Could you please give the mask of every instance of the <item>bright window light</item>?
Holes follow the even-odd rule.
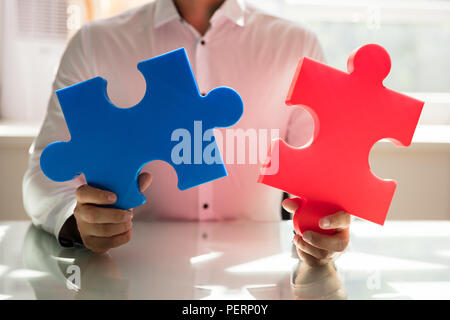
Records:
[[[281,254],[275,255],[231,267],[225,269],[226,272],[235,273],[271,273],[290,272],[294,264],[298,262],[298,259],[292,258],[290,253],[283,253]]]
[[[11,226],[3,225],[1,226],[0,227],[0,242],[1,242],[7,231],[10,227]]]
[[[0,265],[0,278],[3,274],[7,273],[5,272],[10,268],[4,265]]]
[[[59,262],[70,264],[74,263],[75,261],[75,259],[73,258],[69,258],[59,257],[51,255],[51,258]]]
[[[379,236],[385,237],[406,238],[417,237],[423,238],[432,237],[450,238],[450,221],[431,221],[408,221],[407,225],[399,221],[387,221],[385,225],[381,226],[364,221],[357,221],[358,227],[351,230],[352,234],[358,237],[367,237],[369,238]]]
[[[441,282],[438,281],[434,282],[387,282],[387,284],[399,293],[412,299],[417,300],[446,300],[450,299],[450,282]]]
[[[336,262],[337,269],[348,271],[368,271],[372,270],[383,271],[390,271],[429,270],[437,270],[450,269],[446,265],[424,262],[411,259],[396,258],[379,255],[375,255],[358,252],[347,252],[338,258]]]
[[[440,250],[435,253],[439,256],[440,256],[448,258],[450,258],[450,250]]]
[[[244,287],[233,289],[228,288],[224,286],[213,285],[209,286],[210,285],[200,286],[196,286],[196,288],[205,290],[209,290],[211,292],[209,296],[202,298],[202,300],[255,300],[255,297],[251,295],[248,289],[264,288],[269,287],[275,287],[275,284],[257,284],[253,285],[245,286]]]
[[[223,253],[221,252],[211,252],[211,253],[200,255],[201,256],[192,257],[190,260],[191,265],[203,262],[212,260],[219,257],[223,255]]]
[[[21,278],[25,279],[40,278],[47,276],[48,276],[48,273],[30,269],[17,269],[12,271],[6,275],[10,278],[21,279]]]

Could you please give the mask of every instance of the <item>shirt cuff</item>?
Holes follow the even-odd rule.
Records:
[[[59,236],[61,230],[64,224],[73,214],[77,203],[76,199],[72,199],[63,209],[61,214],[57,216],[54,232],[57,241],[61,246],[66,247],[73,247],[75,244],[74,239],[61,239]]]

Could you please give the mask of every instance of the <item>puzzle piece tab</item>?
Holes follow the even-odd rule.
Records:
[[[320,228],[317,223],[321,217],[343,210],[361,218],[383,225],[396,187],[396,181],[380,179],[371,172],[369,164],[369,152],[375,143],[384,138],[389,138],[397,145],[407,146],[411,143],[424,103],[384,87],[382,81],[389,73],[391,66],[390,57],[386,50],[379,45],[369,44],[358,49],[351,54],[348,60],[348,74],[306,57],[300,60],[286,100],[286,105],[302,105],[312,114],[314,121],[314,136],[311,144],[298,148],[291,147],[281,140],[274,141],[272,151],[262,169],[258,181],[265,184],[285,191],[301,198],[302,202],[294,217],[294,228],[299,233],[308,230],[324,233],[334,233]],[[268,170],[278,158],[278,172],[271,175]]]
[[[42,170],[47,177],[55,181],[67,181],[83,173],[89,185],[112,191],[119,197],[114,207],[129,209],[140,205],[146,201],[138,187],[138,174],[145,164],[154,160],[161,160],[170,164],[175,170],[178,177],[178,189],[183,190],[223,177],[227,175],[218,147],[213,136],[208,143],[193,151],[199,153],[200,161],[181,161],[173,158],[172,149],[180,143],[181,135],[173,135],[177,128],[186,135],[182,137],[192,139],[197,134],[203,135],[209,129],[232,126],[239,120],[243,112],[243,104],[241,98],[234,90],[224,87],[214,89],[205,96],[201,96],[191,69],[186,51],[182,48],[139,63],[138,68],[145,78],[147,89],[143,98],[136,106],[124,109],[113,105],[107,95],[107,81],[99,77],[56,91],[72,139],[67,142],[55,142],[46,147],[41,156],[40,163]],[[218,153],[212,156],[221,161],[204,161],[203,156],[206,147]],[[194,142],[186,141],[186,145],[194,149]]]

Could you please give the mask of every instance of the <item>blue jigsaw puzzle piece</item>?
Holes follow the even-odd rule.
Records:
[[[226,176],[226,170],[213,135],[210,142],[201,144],[200,150],[194,142],[195,133],[203,135],[206,131],[218,127],[228,127],[234,125],[243,114],[243,103],[237,92],[230,88],[222,87],[212,90],[205,96],[200,95],[186,52],[182,48],[139,63],[138,68],[145,78],[147,89],[144,97],[136,106],[129,108],[119,108],[113,105],[107,95],[107,81],[100,76],[57,91],[57,95],[72,139],[67,142],[54,142],[46,147],[41,156],[40,163],[42,171],[49,179],[60,182],[70,180],[83,173],[89,185],[115,192],[118,199],[114,207],[129,209],[143,204],[145,200],[138,187],[138,174],[145,164],[154,160],[161,160],[170,164],[175,170],[178,177],[178,189],[183,190]],[[180,159],[173,157],[174,147],[179,147],[182,135],[189,135],[192,157],[187,157],[181,152],[181,159],[192,159],[180,163]],[[203,159],[203,153],[207,147],[217,153],[214,158],[219,159],[211,163]],[[199,151],[202,158],[198,161]]]

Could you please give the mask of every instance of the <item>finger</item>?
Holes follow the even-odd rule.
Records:
[[[348,228],[350,224],[351,218],[349,213],[342,211],[340,211],[336,213],[335,214],[324,217],[320,219],[319,224],[320,228],[325,229],[343,229]]]
[[[297,250],[298,256],[308,265],[313,267],[321,265],[321,261],[318,259],[310,255],[309,254],[298,249]]]
[[[110,249],[115,248],[127,243],[131,240],[132,231],[131,229],[124,233],[108,238],[91,236],[85,237],[84,244],[85,242],[85,246],[94,252],[99,253],[105,253]]]
[[[85,204],[89,203],[94,204],[98,204],[102,205],[113,204],[116,202],[117,198],[115,194],[109,191],[104,190],[92,187],[86,184],[79,187],[76,192],[76,198],[79,203]]]
[[[76,218],[88,223],[95,224],[99,224],[112,223],[116,224],[131,221],[133,215],[131,210],[126,210],[110,208],[104,208],[93,205],[87,204],[82,204],[75,207],[74,214]]]
[[[288,199],[285,199],[282,203],[283,208],[287,211],[293,214],[294,213],[295,213],[298,208],[302,205],[303,201],[299,198],[292,198]]]
[[[348,244],[349,240],[349,233],[348,229],[345,229],[333,235],[327,235],[321,234],[311,231],[305,231],[302,236],[303,240],[315,247],[329,251],[334,252],[341,252],[345,250]]]
[[[132,221],[128,221],[128,222],[112,224],[114,223],[98,224],[85,223],[83,227],[84,233],[90,236],[100,237],[104,237],[109,238],[126,232],[132,228]]]
[[[140,191],[143,192],[149,187],[152,181],[152,176],[151,174],[147,172],[144,172],[140,174],[138,178],[139,188],[140,186]]]
[[[309,254],[310,255],[320,260],[326,259],[330,258],[331,255],[329,251],[318,248],[311,245],[306,242],[298,235],[294,237],[294,244],[296,245],[297,249]]]

